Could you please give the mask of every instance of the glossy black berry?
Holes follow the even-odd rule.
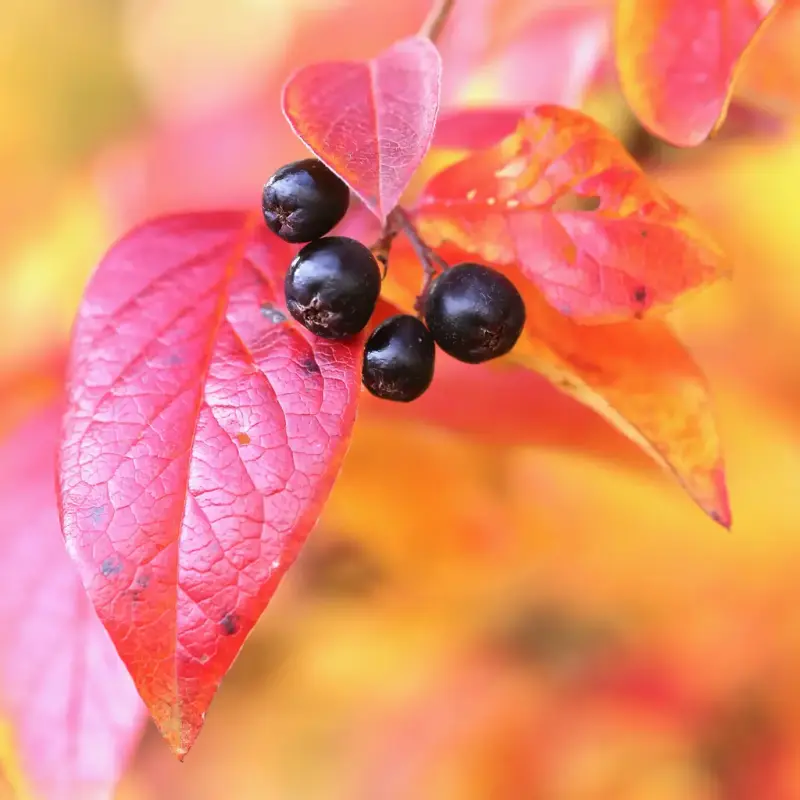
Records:
[[[267,226],[278,236],[290,243],[303,243],[312,241],[328,234],[345,216],[349,203],[349,190],[344,182],[317,159],[311,158],[288,164],[277,171],[264,187],[262,197],[262,209]]]
[[[370,335],[365,346],[362,374],[363,383],[370,393],[382,399],[404,402],[415,400],[426,391],[432,381],[434,370],[435,346],[433,338],[423,323],[415,317],[408,315],[396,315],[382,322]]]
[[[444,272],[432,282],[425,299],[424,314],[427,325],[437,344],[452,357],[468,363],[479,363],[507,354],[518,340],[525,322],[525,305],[513,282],[495,270],[478,264],[460,264]]]
[[[360,332],[367,324],[374,310],[381,288],[381,273],[376,260],[368,248],[356,240],[345,237],[325,237],[303,247],[289,266],[285,280],[286,305],[291,315],[315,335],[331,339],[340,339]]]

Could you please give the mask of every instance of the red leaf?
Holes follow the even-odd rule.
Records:
[[[621,86],[630,105],[644,126],[656,135],[678,146],[692,146],[701,143],[723,122],[741,59],[759,28],[776,5],[776,0],[619,0],[617,9],[616,59]]]
[[[83,582],[164,737],[181,757],[191,747],[218,685],[308,534],[335,479],[353,423],[359,390],[361,338],[340,344],[315,338],[283,314],[282,278],[292,251],[243,213],[179,215],[158,220],[129,233],[105,257],[87,290],[74,333],[68,383],[69,402],[60,457],[61,512],[68,549],[80,570]]]
[[[611,133],[582,113],[553,106],[541,106],[531,110],[520,120],[516,133],[489,150],[479,152],[436,175],[423,192],[419,206],[419,225],[432,244],[448,241],[495,264],[517,262],[555,308],[582,321],[606,322],[614,318],[640,316],[651,307],[669,304],[687,290],[706,284],[728,270],[721,250],[680,206],[652,183]]]
[[[336,172],[382,221],[397,203],[431,144],[438,111],[441,80],[441,61],[436,47],[426,37],[412,37],[400,41],[371,61],[322,62],[302,69],[290,78],[284,89],[283,106],[287,119],[297,134],[314,153]]]
[[[3,586],[0,609],[4,624],[0,630],[0,702],[3,714],[10,719],[26,782],[45,800],[77,800],[81,798],[110,796],[146,719],[145,709],[108,636],[96,616],[64,547],[60,534],[53,473],[61,410],[60,404],[34,416],[0,447],[0,580]]]

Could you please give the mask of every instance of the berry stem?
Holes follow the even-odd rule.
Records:
[[[430,246],[425,243],[407,211],[402,206],[396,206],[389,216],[389,229],[398,232],[402,231],[408,239],[427,273],[435,274],[437,270],[446,270],[449,266]]]
[[[455,5],[455,0],[437,0],[436,4],[425,21],[419,32],[421,36],[427,36],[434,44],[437,41]]]
[[[430,246],[425,243],[410,216],[404,208],[397,206],[390,214],[388,222],[388,230],[397,232],[402,231],[409,241],[423,267],[425,277],[423,287],[416,304],[416,310],[421,313],[421,306],[431,282],[438,272],[446,270],[450,267]]]
[[[381,266],[382,270],[382,278],[385,279],[388,270],[390,251],[395,238],[401,230],[392,224],[392,215],[390,214],[383,232],[380,238],[371,245],[370,249],[373,255]]]

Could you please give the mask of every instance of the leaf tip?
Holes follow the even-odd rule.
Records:
[[[714,487],[714,494],[710,502],[702,506],[704,510],[712,520],[720,525],[727,530],[730,530],[733,522],[726,481],[723,467],[720,466],[715,472],[713,481]]]
[[[197,737],[198,732],[195,732],[188,736],[183,736],[179,734],[167,734],[164,730],[159,728],[160,733],[167,743],[170,749],[178,761],[182,763],[192,747]]]
[[[176,703],[170,707],[166,715],[152,712],[153,719],[159,732],[179,762],[183,762],[199,735],[203,723],[195,724],[186,718],[181,712],[180,704]]]
[[[731,530],[732,524],[732,515],[730,509],[726,504],[724,508],[720,510],[711,510],[707,512],[712,520],[727,530]]]

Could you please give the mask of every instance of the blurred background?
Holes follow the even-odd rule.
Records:
[[[448,365],[424,400],[407,409],[365,400],[350,453],[325,515],[226,679],[194,749],[181,765],[149,726],[118,788],[118,800],[528,800],[740,800],[800,798],[800,630],[795,615],[800,598],[800,268],[800,142],[796,120],[800,55],[771,42],[781,56],[745,69],[729,120],[716,140],[683,152],[654,141],[630,116],[616,86],[611,49],[612,5],[602,0],[462,0],[443,41],[446,105],[516,105],[547,101],[581,107],[613,128],[645,167],[714,231],[735,261],[737,276],[677,309],[672,320],[711,379],[725,445],[734,522],[731,534],[709,521],[663,472],[605,423],[531,374]],[[3,0],[0,69],[0,426],[7,435],[35,408],[57,394],[67,334],[87,277],[112,240],[139,221],[165,211],[257,205],[262,184],[277,167],[305,153],[281,117],[279,89],[291,70],[315,60],[372,56],[397,38],[416,32],[428,9],[428,1],[314,0]]]

